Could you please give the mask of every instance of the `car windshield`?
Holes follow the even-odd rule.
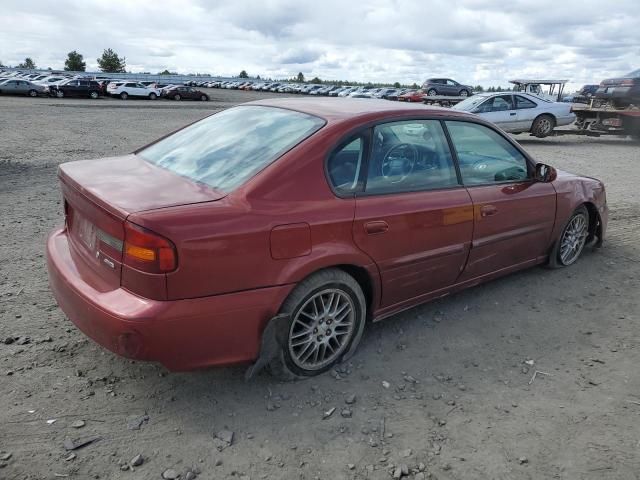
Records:
[[[640,78],[640,69],[636,69],[638,70],[635,70],[626,75],[626,77],[633,78]]]
[[[325,122],[320,118],[306,114],[279,108],[260,106],[239,106],[208,117],[142,150],[138,154],[151,163],[198,182],[202,182],[216,189],[228,192],[240,185],[306,138],[321,128]]]
[[[481,103],[487,99],[487,97],[482,95],[474,95],[458,103],[451,108],[455,109],[470,112]]]

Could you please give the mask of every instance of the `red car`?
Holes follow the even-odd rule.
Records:
[[[61,164],[59,177],[64,198],[65,226],[48,237],[47,252],[50,285],[61,308],[84,333],[113,352],[135,359],[159,361],[171,370],[254,362],[253,372],[266,363],[285,375],[308,376],[322,372],[353,354],[368,320],[379,320],[421,303],[527,267],[545,263],[558,267],[574,264],[586,244],[600,245],[607,225],[607,206],[603,182],[562,172],[533,160],[514,140],[488,122],[464,112],[374,100],[295,98],[254,101],[217,113],[123,157]]]
[[[422,102],[424,94],[425,93],[421,90],[412,90],[398,97],[398,101],[413,102]]]

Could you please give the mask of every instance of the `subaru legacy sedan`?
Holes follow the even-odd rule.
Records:
[[[106,348],[125,357],[160,362],[172,371],[241,363],[267,366],[286,376],[312,376],[325,371],[354,353],[368,321],[377,321],[416,305],[533,265],[568,266],[576,262],[585,247],[601,245],[607,224],[605,188],[601,181],[562,172],[536,161],[502,131],[477,116],[459,111],[378,100],[297,97],[253,102],[219,112],[125,156],[67,163],[58,168],[64,203],[65,225],[48,236],[47,253],[50,284],[60,307],[81,331]]]

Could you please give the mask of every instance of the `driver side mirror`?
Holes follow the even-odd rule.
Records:
[[[557,172],[555,168],[546,164],[542,163],[537,163],[535,167],[535,173],[534,177],[536,181],[547,183],[554,181],[557,177]]]

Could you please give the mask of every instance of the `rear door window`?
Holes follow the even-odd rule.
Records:
[[[372,149],[369,161],[365,192],[373,194],[448,188],[458,185],[457,174],[444,132],[438,120],[412,120],[381,124],[375,127],[373,132]]]
[[[345,194],[358,190],[361,184],[361,174],[363,162],[364,148],[365,142],[364,137],[359,136],[345,142],[332,153],[328,161],[327,166],[328,175],[332,186],[338,194]]]
[[[520,95],[515,95],[516,103],[516,107],[517,109],[521,109],[536,108],[537,104],[534,102]]]

